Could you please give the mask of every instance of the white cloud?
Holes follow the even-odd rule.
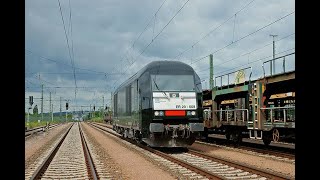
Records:
[[[77,104],[85,105],[92,104],[94,98],[101,99],[103,95],[107,97],[113,89],[113,85],[118,85],[149,62],[156,60],[179,60],[174,59],[179,53],[192,48],[181,55],[179,59],[189,64],[198,59],[222,48],[230,43],[251,33],[285,15],[295,11],[295,2],[291,0],[275,1],[254,1],[234,17],[191,48],[192,45],[253,0],[228,1],[190,0],[173,20],[144,52],[141,56],[142,51],[161,30],[181,7],[187,1],[183,0],[173,1],[166,1],[156,16],[156,21],[152,21],[146,30],[135,44],[134,48],[129,49],[143,30],[163,1],[150,1],[144,0],[123,2],[119,1],[96,1],[92,2],[80,0],[71,2],[72,12],[72,30],[74,57],[75,66],[81,69],[76,69],[77,85],[81,87],[93,87],[91,88],[79,88],[77,94]],[[39,82],[34,76],[40,73],[46,87],[75,87],[73,72],[68,52],[64,30],[57,1],[49,1],[33,0],[26,1],[25,18],[25,47],[34,53],[26,52],[26,87],[26,98],[31,94],[38,98],[42,97]],[[295,32],[295,14],[286,18],[214,54],[214,73],[223,72],[241,66],[245,67],[246,63],[255,61],[264,57],[272,55],[272,44],[248,55],[242,56],[232,61],[222,64],[224,62],[272,42],[271,34],[277,34],[279,39]],[[46,88],[45,97],[49,94],[49,90],[56,93],[51,95],[58,100],[60,96],[66,99],[74,99],[74,88]],[[208,79],[209,71],[204,69],[209,68],[208,57],[191,65],[197,72],[203,70],[199,74],[201,79]],[[276,42],[276,53],[295,47],[295,35]],[[69,24],[69,1],[60,1],[68,34],[71,38]],[[251,64],[255,77],[262,74],[261,62]],[[43,59],[38,55],[58,62],[58,63]],[[110,74],[106,76],[98,71]],[[129,63],[136,62],[128,68]],[[120,72],[127,74],[121,76]]]

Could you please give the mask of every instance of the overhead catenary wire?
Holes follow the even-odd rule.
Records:
[[[73,28],[72,23],[72,14],[71,5],[71,1],[69,0],[69,7],[70,11],[69,16],[70,21],[69,19],[70,23],[69,23],[71,26],[71,42],[72,46],[70,47],[72,47],[71,51],[72,49],[72,54],[73,66],[74,78],[76,79],[75,65],[74,60],[74,50],[73,39],[73,35],[72,31],[73,33],[72,29],[73,30],[72,26]],[[77,86],[76,84],[75,91],[75,101],[77,105],[77,97],[76,99],[77,95]]]
[[[274,55],[269,55],[271,56],[268,56],[258,59],[254,61],[249,62],[251,63],[242,64],[238,66],[222,71],[212,74],[214,75],[221,75],[223,73],[229,72],[229,71],[237,69],[247,65],[251,64],[267,59],[272,57]],[[277,55],[290,51],[295,49],[296,48],[291,48],[286,50],[275,54],[276,55]],[[285,55],[288,55],[286,56],[290,55],[295,54],[295,52],[293,52]],[[205,79],[209,77],[210,76],[205,76],[205,77],[201,79]]]
[[[252,53],[259,50],[264,48],[268,46],[273,44],[272,42],[270,43],[263,45],[265,46],[260,47],[248,52],[241,54],[241,55],[223,62],[219,64],[215,65],[215,67],[217,67],[221,65],[232,61],[241,57]],[[276,41],[274,42],[280,41],[289,37],[295,34],[296,33],[292,33],[292,34],[286,36],[280,39],[279,39]],[[197,71],[200,72],[210,69],[210,68],[211,67],[207,68]]]
[[[217,74],[215,75],[219,75],[226,72],[242,67],[247,65],[250,64],[257,63],[255,62],[261,61],[268,58],[273,57],[271,56],[273,55],[269,56],[253,61],[252,62],[241,65],[238,66],[230,69],[215,73]],[[278,53],[275,55],[281,54],[285,52],[286,52],[296,49],[294,48],[290,48],[292,49],[288,49],[284,51]],[[291,55],[296,53],[294,52],[292,53],[287,54],[287,55]]]
[[[36,77],[31,77],[40,81],[43,81],[47,83],[53,85],[57,85],[53,83],[47,81],[42,78],[39,77],[39,79]]]
[[[27,53],[29,53],[41,58],[41,59],[49,61],[54,62],[57,64],[62,64],[66,66],[71,66],[72,68],[72,66],[66,63],[61,62],[59,61],[44,57],[38,54],[37,54],[30,50],[26,49],[25,49]]]
[[[73,46],[71,51],[70,49],[69,40],[67,39],[69,39],[67,34],[65,25],[62,12],[60,1],[58,0],[60,13],[62,19],[65,35],[67,43],[68,50],[70,59],[71,60],[71,64],[73,69],[74,80],[75,84],[75,100],[76,102],[77,88],[77,81],[76,77],[75,68],[73,52]],[[70,14],[70,21],[71,19],[71,5],[70,0],[69,0],[69,4]],[[70,22],[71,24],[71,35],[72,33],[72,21]],[[72,50],[72,54],[71,56],[71,52]]]
[[[150,42],[141,52],[130,65],[127,66],[126,70],[124,70],[124,72],[128,70],[138,59],[145,51],[155,40],[163,31],[172,21],[177,15],[185,6],[190,0],[187,0],[175,14],[168,22],[160,31]]]
[[[207,33],[197,41],[196,42],[192,44],[190,48],[183,51],[173,58],[175,59],[177,58],[186,52],[189,51],[196,45],[201,41],[207,37],[212,33],[215,31],[230,20],[237,14],[241,12],[241,11],[247,7],[254,1],[256,0],[253,0],[247,4],[231,16],[226,20],[220,24],[212,30]]]
[[[128,51],[132,49],[136,43],[140,38],[142,35],[147,29],[147,28],[150,24],[155,16],[159,11],[162,7],[163,5],[167,0],[164,0],[160,6],[155,13],[155,15],[153,15],[150,19],[148,23],[143,30],[139,35],[134,41],[132,45],[126,50],[124,55],[126,55]],[[121,58],[121,60],[125,59],[123,58],[125,57]],[[130,64],[132,62],[130,62],[127,60]]]
[[[72,52],[73,66],[74,68],[74,50],[73,46],[74,48],[73,43],[73,37],[72,28],[73,30],[72,26],[73,28],[72,23],[72,17],[71,4],[70,0],[69,1],[69,9],[70,9],[69,13],[70,11],[69,16],[69,24],[71,32],[70,34],[71,36],[71,46],[72,50],[71,48]]]
[[[25,49],[26,51],[39,57],[44,60],[45,60],[57,63],[57,64],[61,64],[72,67],[72,66],[66,63],[64,63],[60,61],[54,60],[51,58],[47,58],[38,54],[37,54],[30,50],[26,49]],[[98,73],[103,74],[108,74],[105,72],[101,72],[93,70],[83,68],[75,67],[77,69],[87,71]]]
[[[176,16],[184,7],[190,0],[187,0],[183,5],[176,13],[169,21],[160,31],[151,41],[143,50],[136,59],[130,66],[130,68],[132,64],[136,62],[137,58],[139,58],[145,51],[154,41],[162,32],[171,22]]]
[[[69,9],[70,9],[69,13],[70,11],[69,16],[69,23],[71,27],[70,26],[71,30],[71,42],[72,46],[71,47],[72,53],[72,57],[73,69],[75,81],[76,83],[76,74],[75,70],[74,55],[73,41],[72,28],[73,30],[72,25],[72,14],[71,5],[71,1],[69,0]],[[77,84],[74,85],[76,85],[75,90],[75,102],[77,105]]]
[[[25,80],[25,81],[31,84],[35,85],[37,84],[33,83],[30,81],[26,79]],[[29,88],[28,86],[27,88]]]
[[[220,51],[244,39],[254,34],[271,25],[291,15],[296,12],[294,11],[290,13],[270,23],[250,33],[244,36],[233,42],[232,42],[225,46],[209,54],[215,54]],[[200,58],[192,62],[191,64],[198,62],[209,56],[210,55],[206,55],[206,56]]]
[[[73,69],[74,70],[74,64],[73,59],[71,55],[71,52],[69,43],[68,36],[66,30],[63,16],[60,2],[59,0],[58,1],[60,13],[62,19],[65,35],[65,36],[67,44],[69,55]],[[75,71],[74,71],[74,75],[75,85],[77,87],[76,79],[75,75]]]
[[[154,21],[153,32],[154,30],[156,16],[159,11],[163,5],[166,1],[167,0],[164,0],[161,5],[152,17],[145,28],[144,29],[140,34],[137,39],[136,39],[132,45],[126,52],[130,49],[134,48],[134,46],[137,41],[146,30],[150,23],[151,23],[154,17]],[[131,62],[127,61],[129,62],[129,65],[126,65],[126,71],[127,70],[134,64],[136,60],[134,60]],[[153,33],[151,42],[153,42],[153,41],[156,37],[154,39],[153,35],[154,35]],[[124,71],[125,73],[125,68],[120,68],[124,70],[123,73]],[[123,58],[120,60],[122,63]],[[140,56],[140,55],[143,53],[139,54],[139,58]],[[120,73],[121,71],[120,69],[120,71],[118,70]],[[144,51],[146,49],[145,47]],[[134,58],[137,59],[137,58],[138,57]],[[150,44],[147,46],[148,47]],[[133,57],[132,58],[133,60]]]

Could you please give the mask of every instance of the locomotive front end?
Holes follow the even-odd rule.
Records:
[[[199,138],[204,129],[202,118],[201,104],[199,107],[199,102],[201,102],[201,96],[197,91],[197,85],[195,82],[194,74],[172,75],[163,75],[151,75],[152,83],[152,94],[153,118],[149,126],[149,137],[147,140],[149,145],[159,147],[186,147],[193,144],[198,136]]]

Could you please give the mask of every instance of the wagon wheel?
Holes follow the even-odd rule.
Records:
[[[229,141],[230,139],[230,133],[229,132],[225,134],[227,140]]]
[[[280,141],[279,140],[279,133],[278,129],[274,129],[273,131],[272,138],[273,136],[273,141],[276,142]]]
[[[262,138],[265,145],[268,146],[271,142],[272,138],[271,140],[271,133],[268,132],[270,131],[264,131],[263,133],[263,137]]]

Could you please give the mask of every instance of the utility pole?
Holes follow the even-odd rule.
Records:
[[[111,113],[110,116],[113,115],[113,96],[111,91],[111,98],[110,109],[109,113]]]
[[[53,104],[51,104],[51,111],[52,109],[51,116],[51,120],[53,123]]]
[[[211,91],[213,87],[213,56],[211,53],[209,57],[210,65],[210,81],[209,82],[210,84],[209,87]]]
[[[277,37],[277,35],[269,35],[273,37],[273,59],[274,60],[270,61],[270,71],[271,75],[274,74],[275,74],[275,44],[274,37]],[[273,65],[273,68],[272,67]],[[273,70],[273,73],[272,71]]]
[[[43,84],[41,85],[42,87],[41,100],[41,114],[42,118],[41,116],[41,121],[43,121]]]
[[[105,115],[104,110],[105,112],[104,103],[104,96],[102,96],[103,100],[102,111],[102,116],[104,120],[104,113]]]
[[[90,106],[90,121],[92,118],[92,114],[91,103]]]
[[[67,121],[67,115],[68,113],[67,114],[68,110],[68,105],[69,107],[68,103],[68,99],[66,102],[66,123]]]
[[[29,129],[29,112],[30,108],[28,106],[28,111],[27,122],[27,126]]]
[[[50,97],[49,102],[50,114],[52,117],[52,110],[51,97],[51,92],[49,92],[50,94],[49,99]]]
[[[61,95],[60,97],[60,122],[62,119],[62,114],[61,101]]]

